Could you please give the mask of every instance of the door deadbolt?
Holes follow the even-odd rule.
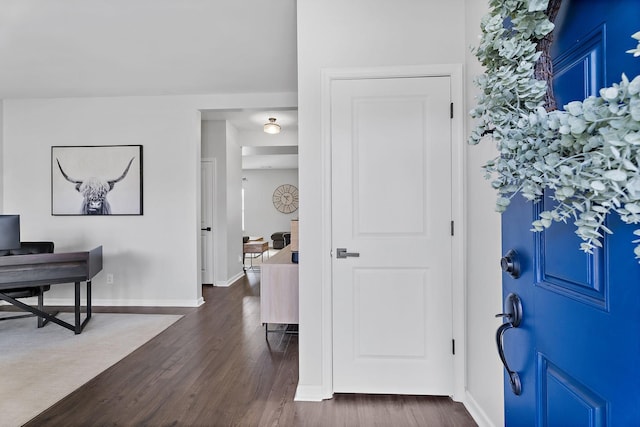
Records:
[[[514,278],[519,278],[521,270],[519,258],[518,254],[515,250],[511,249],[500,259],[500,265],[502,270],[510,275]]]

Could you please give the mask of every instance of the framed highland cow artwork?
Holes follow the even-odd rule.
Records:
[[[143,215],[142,145],[114,145],[110,146],[51,146],[51,196],[52,215]]]

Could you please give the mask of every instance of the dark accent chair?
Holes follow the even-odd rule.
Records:
[[[290,232],[276,232],[271,235],[271,239],[273,242],[273,248],[276,249],[281,249],[290,244],[290,240],[291,234]]]
[[[0,250],[0,256],[25,255],[47,253],[54,253],[54,242],[21,242],[21,246],[19,249],[7,250]],[[21,298],[38,297],[38,309],[43,311],[43,294],[50,289],[50,285],[42,285],[38,286],[16,288],[1,290],[2,293],[12,298]],[[4,320],[34,316],[29,314],[27,315],[20,315],[0,318],[0,320]],[[38,327],[42,327],[46,322],[42,317],[38,317]]]

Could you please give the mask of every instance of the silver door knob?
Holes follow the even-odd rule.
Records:
[[[347,249],[345,248],[337,248],[337,258],[357,257],[358,257],[361,255],[357,252],[347,252]]]

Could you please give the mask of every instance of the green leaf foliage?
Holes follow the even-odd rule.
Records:
[[[587,252],[602,246],[602,235],[612,232],[603,224],[607,215],[615,211],[625,223],[640,224],[640,75],[630,81],[623,73],[620,83],[600,90],[599,96],[571,102],[561,111],[547,112],[543,106],[547,82],[535,79],[534,70],[541,53],[535,50],[537,42],[554,29],[545,13],[549,0],[490,0],[490,12],[481,21],[482,36],[478,46],[472,50],[487,72],[474,79],[479,90],[476,107],[469,113],[477,122],[468,139],[469,144],[477,144],[490,136],[497,146],[499,155],[485,164],[485,174],[498,193],[496,208],[499,212],[505,211],[516,193],[537,203],[545,192],[552,193],[556,203],[551,211],[543,212],[532,224],[532,231],[543,231],[555,222],[571,220],[576,226],[576,233],[583,241],[580,248]],[[626,52],[640,57],[640,31],[631,37],[639,41],[638,48]],[[640,260],[640,239],[636,239],[634,253]]]

